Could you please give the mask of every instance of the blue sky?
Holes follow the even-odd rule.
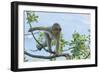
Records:
[[[38,23],[34,22],[36,23],[32,23],[33,28],[34,27],[39,26],[51,26],[55,23],[59,23],[62,29],[62,31],[60,31],[64,34],[63,36],[65,40],[70,41],[72,37],[72,35],[74,32],[75,31],[80,32],[78,33],[87,35],[89,34],[88,29],[90,29],[90,19],[91,21],[90,16],[90,14],[86,14],[72,13],[63,13],[55,12],[57,13],[53,12],[35,12],[35,14],[39,16]],[[49,55],[49,54],[42,50],[43,51],[33,52],[30,50],[35,50],[36,48],[36,43],[32,37],[31,35],[25,35],[24,38],[24,44],[25,50],[26,50],[33,54],[42,55]],[[25,18],[24,20],[24,34],[31,34],[28,32],[29,28],[29,23],[28,25]],[[26,18],[26,15],[23,17]],[[28,59],[31,61],[31,58]]]

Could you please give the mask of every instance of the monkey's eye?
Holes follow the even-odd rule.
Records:
[[[61,28],[55,28],[54,31],[61,31]]]

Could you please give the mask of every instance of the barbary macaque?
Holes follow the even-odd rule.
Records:
[[[56,51],[55,49],[56,54],[59,54],[59,44],[60,38],[61,28],[59,24],[58,23],[54,23],[51,27],[41,27],[43,26],[38,27],[34,27],[29,29],[29,32],[32,32],[38,30],[43,31],[45,35],[45,42],[40,43],[44,46],[42,46],[38,44],[35,46],[39,49],[37,50],[40,50],[45,47],[48,47],[49,51],[52,51],[51,46],[52,39],[53,40],[57,41],[56,42],[56,46],[55,44],[56,48]]]

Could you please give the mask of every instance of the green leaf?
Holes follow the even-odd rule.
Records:
[[[39,16],[35,15],[35,12],[31,11],[27,11],[26,15],[27,13],[27,18],[26,19],[28,23],[37,22],[38,22],[38,20]]]

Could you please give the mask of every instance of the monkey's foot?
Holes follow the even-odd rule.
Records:
[[[42,47],[38,45],[36,45],[37,49],[40,50],[42,49]]]

